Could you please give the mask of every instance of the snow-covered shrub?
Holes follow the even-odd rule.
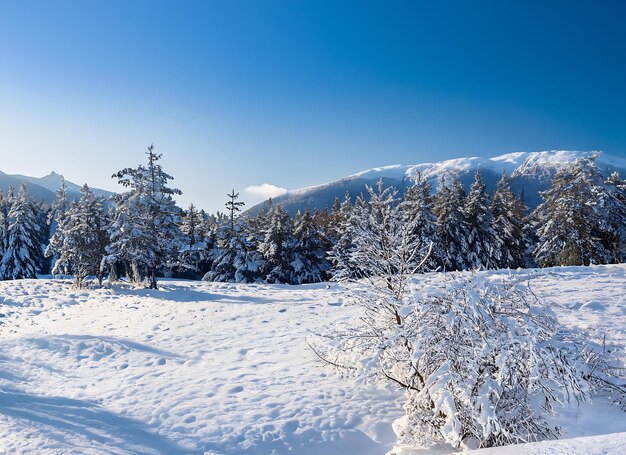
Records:
[[[572,399],[584,400],[589,396],[590,384],[585,379],[586,367],[581,362],[580,347],[576,340],[566,339],[556,320],[549,311],[536,305],[536,300],[527,287],[504,280],[495,281],[473,278],[451,282],[444,291],[415,304],[413,312],[406,318],[406,337],[411,345],[412,357],[406,368],[413,372],[414,378],[405,408],[407,415],[398,425],[399,442],[427,444],[445,442],[455,447],[481,447],[510,444],[542,439],[559,434],[559,430],[543,417],[555,413],[557,406]]]
[[[413,290],[402,297],[400,325],[389,313],[372,311],[387,297],[366,284],[353,287],[353,295],[366,309],[364,317],[343,328],[335,328],[335,336],[327,335],[331,342],[314,344],[314,348],[321,357],[336,366],[346,368],[365,377],[377,377],[405,388],[407,392],[406,415],[395,424],[399,444],[426,446],[445,442],[456,448],[486,447],[545,439],[559,435],[559,428],[550,423],[549,416],[556,414],[563,403],[588,400],[598,387],[610,389],[618,401],[623,398],[623,388],[614,379],[614,372],[607,361],[606,349],[591,343],[584,333],[565,330],[548,309],[541,306],[528,286],[515,282],[507,276],[464,275],[458,274],[441,286]]]

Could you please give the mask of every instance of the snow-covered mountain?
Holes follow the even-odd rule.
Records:
[[[61,174],[53,172],[41,178],[15,174],[6,174],[0,170],[0,189],[6,194],[9,186],[13,186],[16,192],[22,183],[26,184],[28,191],[35,200],[43,200],[46,202],[51,202],[55,199],[55,194],[64,178]],[[81,185],[65,180],[68,196],[72,200],[80,198]],[[95,188],[92,188],[95,194],[100,196],[107,197],[111,196],[113,193],[109,191]]]
[[[347,192],[354,197],[365,190],[365,185],[372,185],[381,177],[385,185],[393,185],[402,192],[412,185],[414,180],[418,174],[429,180],[435,190],[440,176],[458,176],[467,189],[471,183],[476,171],[480,170],[489,192],[493,191],[504,170],[510,176],[512,189],[517,194],[523,192],[527,204],[532,208],[539,204],[540,200],[539,192],[548,188],[553,176],[560,167],[581,157],[587,156],[597,152],[585,151],[545,151],[541,152],[516,152],[490,158],[476,157],[461,158],[413,165],[393,165],[374,168],[345,177],[330,183],[289,191],[285,194],[272,200],[292,214],[305,208],[316,209],[330,208],[336,196],[342,198]],[[604,175],[617,170],[626,176],[626,159],[611,156],[599,151],[600,155],[597,162]],[[254,214],[268,203],[264,202],[249,209],[249,213]]]

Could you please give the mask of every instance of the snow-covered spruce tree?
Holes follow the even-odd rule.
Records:
[[[500,251],[498,250],[494,231],[492,225],[492,214],[486,188],[481,176],[480,171],[477,171],[469,193],[465,201],[465,218],[468,229],[468,235],[469,249],[467,258],[468,264],[471,269],[494,269],[498,267],[499,257]]]
[[[235,282],[248,283],[262,281],[264,260],[257,250],[261,235],[260,230],[264,222],[262,220],[266,215],[265,210],[259,213],[258,220],[236,215],[244,203],[236,200],[240,194],[233,191],[228,195],[229,201],[225,204],[229,213],[227,217],[218,213],[216,234],[214,245],[210,253],[211,269],[203,276],[204,281]]]
[[[11,207],[7,216],[8,224],[6,236],[6,244],[0,267],[0,278],[6,280],[28,278],[35,278],[42,255],[40,240],[40,231],[41,227],[31,199],[27,192],[26,186],[22,185],[16,197],[11,199]]]
[[[607,178],[605,188],[600,195],[598,207],[602,215],[601,222],[604,233],[604,244],[611,254],[611,262],[619,263],[626,262],[626,180],[621,179],[619,172],[616,171]]]
[[[354,210],[348,193],[347,192],[339,208],[334,208],[332,213],[331,224],[331,231],[336,240],[326,255],[331,265],[330,275],[334,281],[340,281],[357,277],[358,266],[351,261],[351,254],[353,247],[352,239],[354,226],[357,220],[360,216],[360,212],[364,209],[365,201],[362,194],[358,196],[355,202]]]
[[[180,228],[181,233],[177,265],[176,269],[178,273],[184,276],[186,272],[196,273],[200,272],[204,264],[208,261],[210,252],[208,241],[209,241],[209,235],[207,223],[208,219],[204,213],[197,210],[193,203],[192,203],[182,217]]]
[[[231,225],[230,217],[221,217],[218,222],[216,245],[212,251],[212,262],[210,270],[205,275],[203,280],[209,281],[249,283],[261,281],[264,260],[257,250],[255,232],[251,229],[247,217],[239,217],[234,219],[234,224]]]
[[[411,224],[415,229],[411,234],[414,238],[418,249],[423,249],[432,244],[431,254],[424,263],[423,270],[430,271],[436,270],[439,265],[437,258],[441,258],[443,255],[440,243],[437,237],[437,219],[433,212],[433,203],[432,188],[430,184],[418,174],[416,178],[414,186],[408,189],[401,204],[402,213],[406,222]]]
[[[468,257],[470,251],[469,228],[465,219],[464,210],[466,195],[459,178],[454,178],[451,182],[447,182],[445,176],[441,176],[439,183],[439,189],[434,200],[434,212],[437,217],[437,236],[441,246],[441,263],[443,271],[465,270],[471,267]]]
[[[60,187],[58,188],[53,202],[48,213],[47,222],[50,235],[46,246],[44,250],[44,256],[50,259],[52,265],[53,273],[58,273],[67,275],[71,274],[68,265],[59,260],[59,249],[63,242],[61,233],[57,232],[58,228],[70,207],[65,180],[62,178]]]
[[[322,250],[324,251],[324,258],[323,262],[325,262],[327,266],[327,271],[330,265],[326,257],[327,253],[332,249],[332,247],[337,240],[335,236],[332,213],[326,208],[321,210],[315,209],[312,215],[312,221],[315,229],[317,230]]]
[[[515,197],[511,191],[509,181],[504,171],[492,198],[491,205],[493,224],[492,224],[496,242],[495,251],[499,253],[497,264],[498,268],[513,268],[524,267],[526,263],[525,256],[529,243],[526,233],[526,209],[522,200]]]
[[[292,256],[294,241],[292,234],[292,223],[288,213],[279,204],[274,204],[270,213],[268,224],[263,240],[258,246],[258,250],[265,260],[264,269],[265,280],[270,283],[291,283],[291,279],[293,271],[291,267]]]
[[[1,261],[8,242],[8,233],[9,219],[8,215],[10,210],[11,205],[11,201],[6,197],[4,195],[0,189],[0,263]]]
[[[53,273],[69,273],[74,276],[76,287],[82,288],[85,278],[90,275],[96,275],[100,284],[102,284],[103,275],[102,262],[106,254],[106,247],[109,240],[107,215],[104,208],[102,199],[96,196],[86,184],[81,188],[81,198],[67,209],[63,217],[59,219],[59,225],[54,235],[51,239],[46,254],[50,255],[53,250],[58,256],[52,270]]]
[[[322,237],[318,228],[315,224],[309,210],[307,208],[303,214],[299,212],[294,219],[292,257],[291,264],[291,276],[289,282],[295,284],[312,283],[326,280],[326,274],[329,268],[329,264],[325,257],[326,252],[322,242]]]
[[[543,201],[533,213],[537,229],[538,242],[533,252],[535,260],[542,266],[569,265],[585,265],[610,262],[611,254],[603,243],[603,228],[602,217],[598,209],[599,199],[598,197],[604,186],[603,179],[596,164],[597,154],[590,157],[581,158],[562,167],[556,174],[549,189],[541,193]]]
[[[328,222],[328,231],[327,236],[330,240],[331,246],[337,243],[338,240],[341,236],[342,225],[345,220],[342,213],[342,203],[339,197],[335,197],[334,203],[330,212],[330,216]],[[346,195],[349,205],[349,196],[347,193]]]
[[[10,185],[7,190],[7,195],[0,200],[0,214],[2,223],[0,226],[0,248],[2,252],[6,251],[8,244],[9,213],[12,205],[15,199],[14,188]]]
[[[55,195],[55,199],[51,205],[50,210],[48,214],[48,224],[52,226],[51,229],[52,234],[55,231],[59,221],[64,215],[69,208],[70,205],[67,193],[67,188],[64,178],[61,179],[61,184],[57,190]]]
[[[233,188],[232,192],[227,195],[230,200],[225,204],[229,213],[231,231],[234,229],[234,220],[238,213],[245,204],[243,201],[236,201],[239,197],[239,193],[235,193]]]
[[[111,243],[108,248],[108,254],[104,261],[108,264],[125,264],[131,281],[138,282],[145,277],[150,277],[150,288],[157,288],[156,272],[174,263],[176,254],[176,241],[179,237],[178,222],[180,211],[173,200],[173,196],[183,194],[180,190],[168,187],[168,182],[174,178],[165,172],[158,162],[162,155],[154,153],[154,146],[150,145],[147,152],[148,158],[147,166],[140,165],[136,168],[124,168],[111,177],[118,179],[118,183],[130,190],[116,197],[116,209],[111,226]]]

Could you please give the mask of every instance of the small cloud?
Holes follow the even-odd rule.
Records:
[[[277,197],[286,193],[287,193],[287,189],[270,184],[264,183],[260,185],[253,185],[246,188],[245,189],[246,192],[256,196],[265,199]]]

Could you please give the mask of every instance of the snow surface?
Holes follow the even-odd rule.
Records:
[[[321,363],[307,346],[307,338],[319,329],[359,316],[361,309],[344,301],[344,288],[338,284],[294,285],[247,285],[167,280],[157,292],[119,284],[103,289],[75,290],[68,280],[42,279],[0,282],[0,452],[89,453],[330,454],[383,454],[394,446],[393,421],[402,416],[403,392],[389,386],[357,383]],[[532,290],[554,309],[562,322],[607,336],[607,342],[626,346],[626,265],[487,272],[492,274],[513,273],[521,279],[531,278]],[[583,437],[529,446],[530,453],[626,453],[626,414],[599,398],[592,404],[568,407],[557,423],[564,428],[564,438]],[[398,450],[403,454],[454,452],[451,448],[441,447],[428,450],[404,447]],[[448,274],[427,274],[415,280],[445,286]],[[485,453],[505,454],[522,447],[493,449]],[[592,439],[588,436],[617,433]]]

